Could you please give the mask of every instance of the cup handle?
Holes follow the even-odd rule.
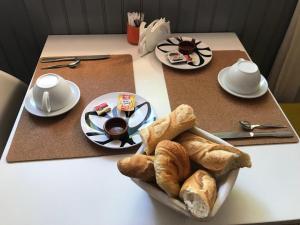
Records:
[[[237,61],[238,63],[243,61],[247,61],[243,58],[239,58]]]
[[[43,94],[42,99],[42,110],[48,112],[48,114],[51,110],[49,95],[49,92],[45,91]]]

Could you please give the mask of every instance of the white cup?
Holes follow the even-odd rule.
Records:
[[[71,99],[71,95],[72,95],[70,87],[67,81],[60,76],[52,73],[48,73],[41,76],[37,79],[35,84],[33,88],[33,98],[36,105],[39,109],[45,112],[50,112],[58,110],[68,105]]]
[[[261,77],[260,72],[257,65],[254,62],[250,61],[240,58],[237,62],[232,65],[227,72],[225,81],[229,89],[237,93],[244,94],[250,94],[255,92],[258,90]]]

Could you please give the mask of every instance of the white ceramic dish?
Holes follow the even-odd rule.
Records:
[[[37,116],[42,117],[52,117],[60,115],[65,113],[72,109],[78,102],[80,98],[80,90],[78,86],[73,82],[69,81],[66,81],[70,86],[71,91],[72,95],[71,99],[68,105],[65,107],[61,109],[51,112],[48,113],[41,110],[37,107],[33,99],[33,89],[31,88],[25,98],[25,102],[24,105],[26,110],[30,113]]]
[[[224,203],[231,191],[234,185],[238,175],[239,169],[230,172],[222,177],[221,179],[217,180],[218,191],[218,195],[212,210],[209,216],[203,219],[197,218],[191,215],[187,209],[184,203],[178,199],[173,198],[169,197],[166,193],[149,183],[133,178],[132,179],[136,184],[144,190],[152,197],[161,203],[173,209],[178,212],[183,214],[189,217],[191,217],[200,221],[207,221],[214,217],[218,211]],[[201,129],[196,127],[189,130],[195,134],[217,143],[231,146],[229,143]],[[137,153],[143,153],[143,146],[141,146]]]
[[[43,75],[42,75],[37,79],[35,84],[32,90],[33,94],[33,98],[37,107],[43,109],[42,111],[50,112],[59,110],[59,109],[63,108],[67,105],[69,105],[70,100],[72,97],[72,92],[70,87],[70,83],[67,82],[64,78],[59,75],[52,73],[48,73]]]
[[[138,131],[139,130],[153,122],[156,118],[156,114],[153,108],[150,103],[140,96],[132,93],[124,92],[112,92],[98,97],[89,103],[84,110],[81,116],[81,126],[84,133],[87,138],[96,144],[102,146],[106,148],[115,149],[124,149],[135,146],[141,143],[142,141]],[[129,136],[128,136],[121,140],[111,140],[104,134],[103,126],[107,119],[111,118],[114,117],[120,117],[126,120],[128,124],[128,130]],[[118,96],[121,94],[128,94],[135,95],[136,99],[136,109],[134,113],[130,116],[126,116],[124,112],[120,112],[117,108]],[[102,116],[98,116],[95,111],[94,107],[104,102],[107,103],[112,110],[107,114]]]
[[[240,58],[238,61],[228,68],[226,76],[226,80],[227,87],[235,92],[246,95],[249,94],[256,92],[259,86],[259,84],[261,80],[261,75],[257,65],[254,62]]]
[[[218,81],[221,87],[227,92],[235,96],[242,98],[249,98],[247,99],[255,98],[259,97],[265,94],[268,90],[268,84],[266,80],[263,75],[261,75],[261,79],[259,85],[259,86],[256,92],[249,94],[241,94],[233,91],[226,85],[226,81],[225,81],[227,73],[227,72],[229,69],[229,67],[225,67],[227,68],[223,68],[218,74]]]
[[[209,46],[201,41],[196,39],[195,40],[195,41],[197,45],[195,46],[199,49],[199,55],[194,52],[190,55],[195,61],[192,66],[191,64],[185,63],[175,64],[171,64],[167,57],[167,53],[176,50],[178,50],[178,44],[182,41],[190,41],[194,38],[188,37],[171,37],[161,42],[156,46],[155,51],[156,57],[164,64],[170,67],[178,69],[187,70],[191,70],[196,69],[202,67],[206,65],[211,61],[212,57],[212,52]]]

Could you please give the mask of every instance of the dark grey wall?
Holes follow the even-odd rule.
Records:
[[[135,11],[139,9],[140,0],[0,0],[0,69],[15,75],[24,81],[29,82],[36,63],[48,34],[86,34],[125,33],[126,11]],[[143,8],[147,21],[151,21],[156,18],[167,17],[171,22],[172,32],[236,32],[240,39],[255,62],[259,64],[264,75],[267,77],[298,0],[143,0]]]

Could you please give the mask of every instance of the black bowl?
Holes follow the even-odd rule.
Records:
[[[196,45],[194,41],[183,41],[179,43],[179,49],[178,49],[180,53],[182,53],[184,55],[192,54],[195,50],[196,49]]]
[[[107,120],[104,124],[104,130],[106,135],[111,139],[115,140],[119,140],[125,136],[127,135],[128,127],[127,122],[122,118],[118,117],[114,117]]]

